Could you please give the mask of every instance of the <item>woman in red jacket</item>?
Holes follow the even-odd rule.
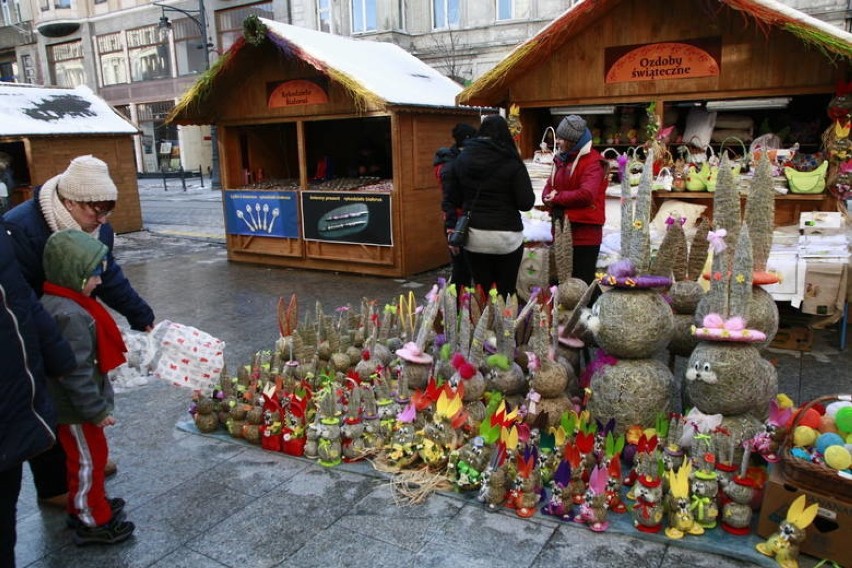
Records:
[[[556,144],[559,151],[554,160],[555,170],[545,185],[542,198],[554,218],[564,217],[570,221],[573,240],[573,275],[589,284],[594,280],[605,220],[605,193],[607,186],[608,163],[597,150],[592,148],[592,137],[584,119],[576,115],[564,117],[556,129]]]

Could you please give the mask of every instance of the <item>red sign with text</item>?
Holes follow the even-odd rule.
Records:
[[[322,86],[313,81],[302,79],[298,79],[270,85],[272,88],[268,96],[268,108],[276,108],[316,104],[323,104],[328,102],[328,93]]]
[[[609,84],[614,83],[693,78],[715,76],[720,75],[721,38],[702,38],[698,39],[640,45],[622,46],[607,48],[605,52],[605,83]]]

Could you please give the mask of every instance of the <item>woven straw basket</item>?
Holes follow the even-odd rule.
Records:
[[[852,480],[839,476],[837,472],[827,466],[800,459],[792,455],[793,433],[800,419],[808,409],[819,403],[824,405],[840,400],[848,401],[852,399],[852,395],[846,394],[835,394],[817,398],[809,402],[798,412],[784,441],[781,454],[781,470],[785,478],[805,488],[824,493],[828,492],[848,500],[852,500]]]

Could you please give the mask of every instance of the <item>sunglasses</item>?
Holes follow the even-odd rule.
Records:
[[[111,201],[102,201],[98,202],[83,202],[82,204],[91,210],[98,217],[109,217],[113,213],[115,206],[115,202]]]

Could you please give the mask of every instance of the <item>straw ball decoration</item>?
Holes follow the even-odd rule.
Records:
[[[615,419],[615,430],[622,434],[629,425],[639,424],[646,427],[654,426],[658,413],[668,413],[670,409],[674,382],[673,375],[665,364],[655,359],[621,359],[616,364],[601,367],[593,376],[591,380],[592,395],[589,401],[588,408],[593,416],[605,423],[610,419]]]
[[[497,369],[488,374],[487,379],[487,390],[496,390],[506,395],[511,394],[526,393],[527,384],[527,380],[520,366],[516,363],[512,363],[509,368],[505,370]]]
[[[567,369],[563,366],[547,359],[540,361],[540,368],[533,373],[530,379],[530,387],[537,392],[544,398],[552,398],[564,394],[569,382],[569,377]]]
[[[563,309],[572,310],[576,307],[578,302],[588,288],[588,284],[581,279],[572,277],[559,282],[557,290],[559,304]]]
[[[387,346],[381,343],[377,343],[372,347],[371,357],[375,359],[384,367],[389,366],[393,358],[393,354]]]
[[[479,400],[475,401],[464,403],[464,407],[468,415],[467,423],[474,431],[478,431],[479,426],[486,416],[486,408],[483,402]]]
[[[704,291],[700,284],[696,281],[688,280],[674,282],[668,293],[670,298],[672,310],[677,314],[694,314],[701,299],[704,295]]]
[[[731,342],[717,342],[701,341],[694,349],[687,364],[685,389],[690,401],[703,413],[731,415],[743,414],[768,405],[767,394],[773,390],[773,381],[777,385],[777,377],[774,369],[770,363],[762,358],[757,348],[750,344]]]
[[[426,388],[429,379],[432,366],[431,364],[426,364],[416,363],[404,360],[401,372],[405,375],[410,389],[422,390]]]
[[[570,369],[569,373],[573,372],[576,377],[580,372],[580,349],[569,347],[561,343],[559,343],[556,350],[557,356],[557,360]]]
[[[536,412],[527,414],[524,419],[525,423],[530,425],[534,424],[540,414],[545,413],[547,417],[547,427],[554,427],[560,425],[560,419],[563,413],[571,409],[573,406],[571,399],[566,395],[562,395],[554,398],[541,398],[536,405]]]
[[[693,316],[690,314],[673,314],[674,329],[671,340],[668,346],[669,353],[688,358],[699,341],[692,335],[691,330],[693,323]]]
[[[650,357],[669,343],[673,329],[672,309],[657,291],[647,290],[612,289],[601,295],[596,302],[593,310],[599,317],[600,325],[594,333],[595,342],[608,353],[619,359],[636,359]]]
[[[464,391],[463,402],[470,402],[480,400],[484,395],[486,388],[486,381],[483,375],[477,370],[475,374],[468,379],[465,379],[457,372],[451,380],[451,384],[464,384]]]

